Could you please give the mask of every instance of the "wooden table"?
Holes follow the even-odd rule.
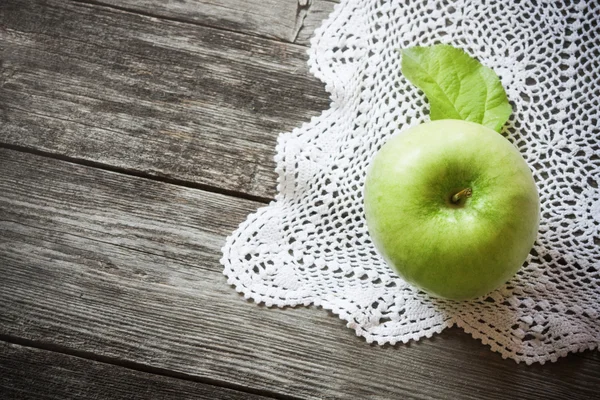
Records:
[[[306,51],[312,31],[336,4],[329,0],[0,0],[0,399],[260,399],[269,398],[292,399],[591,399],[600,397],[600,352],[575,353],[553,364],[528,366],[504,359],[456,327],[430,339],[398,346],[368,345],[333,315],[318,308],[270,309],[247,302],[226,283],[219,260],[224,239],[247,216],[275,195],[274,152],[277,134],[292,129],[328,107],[328,96],[321,83],[308,73]]]

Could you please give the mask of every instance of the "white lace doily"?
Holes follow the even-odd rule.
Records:
[[[309,49],[311,72],[324,82],[332,100],[331,108],[298,129],[279,137],[276,159],[279,178],[277,200],[250,216],[227,240],[222,261],[228,281],[247,298],[271,306],[318,305],[339,315],[357,334],[380,344],[403,342],[433,335],[455,324],[502,355],[525,363],[554,361],[570,352],[596,348],[600,342],[600,4],[594,1],[455,1],[411,0],[407,1],[343,0],[315,34]],[[519,149],[534,172],[541,199],[541,224],[537,243],[519,273],[506,286],[477,301],[459,302],[437,300],[407,285],[386,266],[369,239],[362,208],[363,181],[371,158],[390,136],[428,119],[428,105],[423,95],[401,75],[398,48],[443,42],[462,48],[498,73],[515,110],[502,133]]]

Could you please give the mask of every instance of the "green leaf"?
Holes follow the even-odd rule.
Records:
[[[512,110],[507,98],[506,93],[497,75],[489,68],[484,66],[476,60],[461,50],[448,45],[437,45],[429,47],[414,47],[402,50],[402,57],[401,68],[405,77],[426,94],[430,104],[430,116],[432,120],[447,119],[459,119],[479,123],[499,132],[511,114]]]

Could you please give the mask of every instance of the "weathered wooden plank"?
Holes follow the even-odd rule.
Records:
[[[256,400],[269,398],[263,396],[247,393],[212,385],[137,371],[126,368],[49,351],[26,347],[0,341],[0,397],[4,400],[35,400],[54,399],[58,400],[73,399],[115,400],[122,399],[133,400],[140,399],[187,399],[226,400],[249,399]]]
[[[0,6],[0,142],[107,165],[149,175],[182,180],[195,184],[214,186],[263,198],[271,198],[275,192],[274,154],[277,135],[300,124],[328,106],[327,96],[321,84],[307,72],[305,47],[180,22],[163,20],[98,6],[53,0],[2,0]]]
[[[312,1],[310,5],[307,9],[306,15],[299,29],[295,43],[305,45],[309,45],[314,32],[331,13],[334,9],[335,5],[340,1],[323,0],[318,1]]]
[[[305,14],[312,6],[311,2],[317,3],[328,2],[324,0],[221,0],[217,1],[211,0],[95,0],[94,3],[115,6],[135,12],[142,12],[160,17],[168,17],[234,31],[268,37],[290,42],[294,41],[302,24]]]
[[[247,303],[227,285],[218,261],[224,236],[260,204],[229,197],[6,150],[0,152],[0,333],[115,359],[243,386],[308,399],[336,398],[495,399],[557,398],[586,399],[594,397],[600,384],[600,357],[596,351],[585,358],[574,354],[551,365],[521,366],[494,353],[456,328],[428,340],[397,346],[374,346],[355,336],[337,317],[314,308],[270,309]]]

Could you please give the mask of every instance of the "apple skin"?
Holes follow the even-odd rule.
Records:
[[[500,134],[480,124],[458,120],[438,120],[413,127],[391,138],[374,157],[368,169],[364,192],[365,214],[369,233],[376,248],[391,267],[406,281],[434,296],[455,300],[464,300],[483,296],[507,282],[523,264],[537,236],[540,210],[538,191],[530,169],[516,148]],[[451,201],[453,195],[466,188],[472,189],[471,197],[462,197],[456,204]]]

